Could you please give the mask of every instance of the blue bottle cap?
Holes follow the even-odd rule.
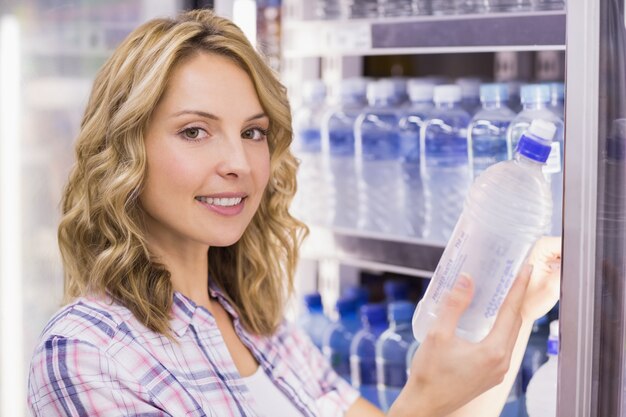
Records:
[[[535,103],[546,103],[550,102],[550,87],[546,85],[542,84],[529,84],[521,87],[521,92],[520,96],[522,104]]]
[[[352,312],[356,312],[357,306],[356,301],[354,297],[343,297],[336,301],[336,309],[340,316],[351,313]]]
[[[309,310],[314,309],[321,309],[322,307],[322,302],[321,295],[318,293],[312,293],[304,295],[304,302]]]
[[[406,282],[402,281],[386,281],[383,285],[385,296],[388,301],[393,301],[406,300],[408,296],[408,286]]]
[[[389,304],[388,307],[388,313],[389,321],[400,322],[411,322],[412,318],[414,312],[415,306],[411,303],[407,301],[397,301]]]
[[[368,325],[373,326],[381,324],[385,324],[387,321],[387,316],[386,307],[382,304],[367,304],[362,306],[360,310],[361,320],[364,325]]]
[[[482,84],[480,87],[480,96],[481,102],[487,102],[504,101],[508,100],[509,95],[508,86],[502,83],[490,83],[488,84]]]
[[[551,149],[551,142],[556,131],[556,127],[553,123],[538,119],[534,119],[527,131],[523,133],[517,145],[516,152],[528,158],[541,163],[545,163],[550,155]]]
[[[369,299],[369,291],[363,287],[355,286],[350,286],[345,291],[345,296],[352,297],[356,299],[357,304],[362,305],[368,303]]]

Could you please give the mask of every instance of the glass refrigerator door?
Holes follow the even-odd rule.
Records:
[[[558,417],[626,417],[625,374],[626,344],[626,83],[626,32],[623,0],[582,0],[568,3],[567,86],[568,90],[566,162],[564,241],[561,319],[561,350],[559,356],[559,390]]]
[[[139,24],[152,17],[174,15],[181,7],[181,0],[29,0],[25,1],[0,1],[0,319],[0,416],[26,416],[25,404],[28,366],[36,342],[46,322],[61,305],[63,286],[63,275],[56,239],[56,230],[60,215],[59,204],[62,190],[73,161],[73,145],[95,74],[117,44]]]

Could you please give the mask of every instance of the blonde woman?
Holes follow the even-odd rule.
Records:
[[[206,11],[186,12],[174,20],[158,19],[139,27],[119,47],[97,75],[76,146],[76,163],[65,189],[59,239],[66,275],[66,305],[49,322],[33,355],[29,380],[29,407],[35,416],[333,416],[367,417],[383,415],[336,375],[308,339],[283,321],[283,307],[293,288],[292,279],[300,242],[307,230],[304,226],[287,212],[295,189],[296,162],[289,149],[292,133],[289,107],[284,89],[235,25]],[[411,379],[388,415],[437,416],[467,412],[494,415],[502,405],[522,349],[528,335],[523,333],[531,320],[555,303],[554,291],[545,289],[559,280],[544,273],[527,291],[529,270],[518,279],[491,334],[481,344],[470,344],[454,336],[455,324],[472,296],[472,280],[463,277],[450,295],[437,326],[416,356]]]

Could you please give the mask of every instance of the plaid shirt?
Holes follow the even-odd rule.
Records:
[[[170,325],[179,344],[173,343],[163,336],[147,329],[126,308],[107,299],[81,298],[64,308],[53,317],[44,330],[40,342],[35,350],[30,369],[28,404],[34,416],[221,416],[257,416],[255,400],[238,372],[212,315],[179,292],[175,292]],[[288,324],[282,324],[274,336],[264,337],[251,334],[243,329],[235,312],[220,293],[211,287],[211,292],[233,318],[235,331],[270,378],[304,416],[342,416],[359,394],[335,373],[307,336]]]

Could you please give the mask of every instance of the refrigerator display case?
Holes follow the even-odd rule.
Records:
[[[63,288],[63,276],[56,236],[56,231],[60,215],[59,204],[62,190],[73,161],[73,144],[96,72],[120,41],[139,24],[152,17],[173,15],[182,7],[179,0],[148,1],[144,0],[60,0],[0,1],[0,193],[0,374],[0,416],[26,416],[26,392],[28,364],[37,339],[45,324],[60,305]]]

